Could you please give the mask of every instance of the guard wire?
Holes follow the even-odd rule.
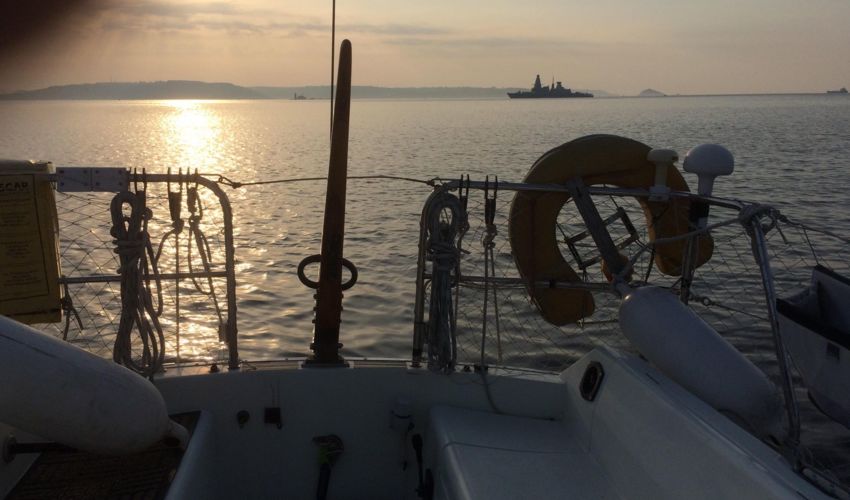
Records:
[[[223,175],[218,175],[217,183],[233,188],[238,188],[255,185],[280,184],[304,182],[326,181],[327,177],[288,178],[263,181],[253,181],[245,182],[235,181]],[[396,180],[422,184],[433,187],[438,186],[443,180],[437,177],[427,180],[399,176],[387,175],[365,175],[363,176],[348,176],[347,180]]]

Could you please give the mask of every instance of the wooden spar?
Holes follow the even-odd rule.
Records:
[[[338,71],[327,188],[321,251],[319,284],[316,296],[317,301],[315,322],[314,339],[311,347],[314,352],[312,362],[319,364],[339,364],[343,362],[339,354],[339,334],[342,305],[342,278],[347,168],[352,56],[351,44],[349,40],[343,40],[341,44]]]

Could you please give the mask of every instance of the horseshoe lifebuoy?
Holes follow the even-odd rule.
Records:
[[[553,281],[580,281],[579,276],[564,259],[559,248],[556,233],[556,220],[563,206],[570,198],[568,193],[517,191],[511,206],[509,230],[512,253],[519,272],[526,281],[529,294],[546,321],[561,326],[591,315],[595,307],[592,295],[589,291],[538,286],[534,283]],[[562,185],[570,179],[580,177],[586,186],[604,184],[624,188],[649,188],[654,184],[655,166],[646,159],[651,147],[634,140],[612,135],[591,135],[568,142],[546,153],[534,164],[524,180],[525,183]],[[689,229],[690,199],[672,198],[665,202],[651,202],[644,198],[637,198],[645,213],[650,241],[686,233]],[[659,271],[670,276],[680,276],[686,240],[658,244],[656,248],[655,263]],[[700,266],[709,260],[713,251],[713,240],[707,235],[699,238],[695,265]],[[674,191],[689,191],[688,185],[677,168],[668,168],[666,185]]]

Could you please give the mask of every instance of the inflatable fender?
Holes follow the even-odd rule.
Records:
[[[578,274],[565,260],[558,246],[556,226],[557,217],[570,198],[569,193],[518,191],[511,204],[509,230],[512,253],[519,272],[526,281],[529,294],[545,320],[557,326],[573,323],[592,314],[595,306],[590,291],[552,288],[533,284],[539,281],[580,281]],[[655,179],[655,165],[646,159],[651,147],[634,140],[612,135],[591,135],[571,141],[551,150],[538,159],[524,179],[525,183],[562,185],[572,178],[581,178],[586,186],[603,184],[623,188],[651,188]],[[689,229],[690,199],[672,198],[666,202],[651,202],[644,198],[638,198],[646,217],[650,241],[686,233]],[[673,276],[680,276],[686,243],[685,239],[656,246],[655,264],[660,272]],[[709,235],[699,238],[696,265],[700,266],[709,260],[713,251],[713,241]],[[689,191],[687,183],[676,168],[667,168],[666,185],[673,191]]]
[[[661,288],[649,286],[632,290],[622,301],[619,312],[619,322],[622,332],[644,357],[675,382],[710,405],[761,437],[782,437],[782,403],[778,390],[768,377],[722,337],[690,308],[669,291]]]
[[[170,421],[163,398],[151,382],[128,369],[0,315],[0,421],[26,432],[84,451],[112,455],[132,453],[146,449],[169,433],[182,434],[182,427]]]

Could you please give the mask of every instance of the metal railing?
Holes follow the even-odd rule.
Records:
[[[169,362],[217,362],[221,355],[220,342],[226,346],[226,363],[231,370],[239,367],[234,233],[232,211],[229,199],[218,182],[199,173],[148,173],[119,168],[87,167],[57,167],[55,173],[38,173],[33,176],[39,182],[49,182],[55,188],[58,219],[60,270],[58,282],[63,291],[63,323],[35,325],[42,330],[63,338],[104,357],[110,356],[123,306],[116,285],[122,282],[113,229],[108,225],[111,194],[127,191],[143,193],[149,212],[145,226],[150,239],[159,250],[157,265],[142,275],[146,288],[154,291],[154,300],[168,349],[165,359]],[[195,338],[181,337],[181,327],[188,321],[202,326],[193,326]],[[173,244],[166,244],[167,237],[173,237]]]
[[[481,270],[482,257],[463,242],[470,238],[465,230],[452,236],[452,249],[442,241],[438,250],[433,249],[433,238],[441,220],[444,228],[458,223],[451,219],[467,221],[474,227],[475,211],[485,208],[479,205],[459,214],[445,208],[452,205],[467,207],[470,199],[469,191],[479,197],[494,186],[493,182],[453,181],[442,185],[428,198],[422,211],[416,284],[412,362],[415,367],[426,362],[431,369],[451,371],[460,363],[500,364],[504,351],[505,327],[499,328],[499,310],[487,310],[487,287],[504,293],[508,288],[523,296],[529,309],[535,312],[526,294],[526,287],[538,287],[583,290],[612,297],[615,302],[634,285],[641,286],[648,282],[629,277],[635,272],[639,260],[654,252],[655,244],[644,235],[625,267],[596,246],[600,258],[586,262],[577,261],[582,270],[595,263],[621,270],[606,281],[595,281],[586,274],[579,280],[539,280],[529,283],[529,278],[517,275],[509,252],[505,252],[504,271],[488,273],[488,264]],[[726,229],[747,240],[750,247],[749,265],[759,270],[761,292],[765,302],[760,305],[761,313],[743,312],[762,316],[766,307],[769,329],[789,426],[785,444],[789,459],[795,466],[800,466],[800,417],[788,355],[778,325],[775,306],[777,298],[766,231],[776,226],[779,212],[768,207],[735,200],[672,190],[668,196],[723,209],[730,215],[721,222],[703,229],[695,228],[677,238],[685,240],[686,253],[700,236]],[[618,217],[601,218],[596,210],[584,211],[579,208],[568,223],[594,235],[594,241],[612,241],[607,225],[621,218],[623,199],[649,200],[650,190],[592,186],[583,188],[588,199],[603,200],[617,209]],[[472,316],[482,315],[480,358],[463,354],[464,335],[475,338],[476,320],[468,321],[466,325],[459,326],[463,306],[459,296],[467,288],[484,289],[484,301],[479,298],[472,309]],[[499,182],[497,190],[540,194],[555,193],[562,196],[575,191],[575,186],[545,185]],[[484,355],[488,322],[497,333],[498,356]],[[576,240],[564,234],[562,255],[576,257],[575,248],[566,246]],[[434,261],[447,255],[454,255],[449,271]],[[687,286],[680,278],[662,285],[677,290]],[[451,284],[440,292],[434,288],[441,272],[440,281]],[[684,297],[701,299],[694,290],[683,290]],[[477,215],[478,226],[487,226],[486,216]],[[512,222],[506,214],[502,214],[501,224],[506,227]],[[447,291],[451,295],[434,301],[433,295]],[[454,307],[434,307],[449,301]],[[714,302],[705,299],[695,307]],[[572,203],[567,202],[563,210],[571,209]],[[477,235],[481,237],[487,230],[479,229]],[[607,310],[617,317],[614,307]],[[632,243],[633,233],[625,241]],[[737,258],[744,261],[739,249]],[[646,265],[652,268],[652,257]]]

